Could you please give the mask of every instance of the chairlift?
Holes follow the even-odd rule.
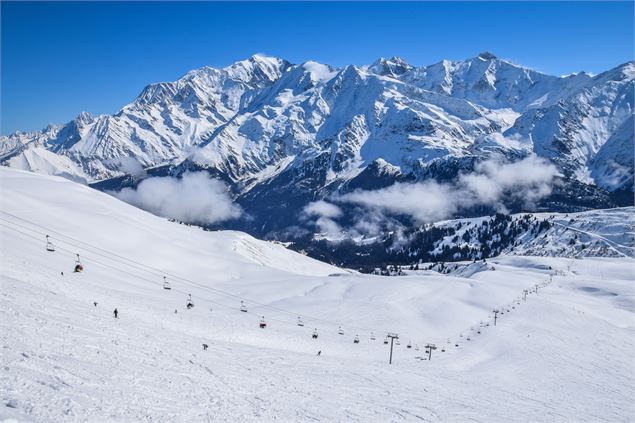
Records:
[[[355,343],[353,344],[359,344],[360,340],[359,342],[359,338],[357,334],[356,334],[353,342]]]
[[[53,243],[49,240],[49,235],[46,235],[46,250],[50,252],[54,252],[55,250]]]
[[[395,343],[396,345],[400,345],[400,343],[399,338],[397,338]]]
[[[465,339],[468,341],[472,340],[471,339],[469,336]]]
[[[419,349],[418,345],[415,345],[415,351],[419,351]]]
[[[81,262],[79,254],[76,254],[77,258],[75,262],[74,271],[76,273],[82,272],[84,269],[84,268]]]
[[[375,341],[376,339],[376,338],[373,332],[371,332],[370,335],[370,339],[371,341]]]
[[[318,334],[317,329],[314,329],[313,333],[312,334],[312,339],[318,339]]]
[[[299,315],[298,317],[297,326],[303,327],[304,325],[304,324],[301,317]]]
[[[247,312],[247,308],[245,304],[244,305],[244,301],[241,300],[241,304],[240,309],[241,312]]]
[[[344,332],[341,326],[339,326],[338,333],[340,335],[344,335]]]
[[[262,329],[266,328],[267,326],[267,325],[264,319],[264,317],[263,315],[259,323],[259,327]]]
[[[408,348],[406,349],[411,349],[412,347],[412,345],[409,341],[406,347]]]
[[[457,347],[458,349],[459,345],[458,343],[457,343],[455,343],[455,347]]]
[[[387,345],[389,343],[388,338],[389,337],[386,337],[383,342],[383,344]]]
[[[171,286],[169,282],[167,280],[165,276],[163,278],[163,289],[167,290],[171,290]]]

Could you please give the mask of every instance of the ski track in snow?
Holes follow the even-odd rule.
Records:
[[[577,232],[585,234],[591,237],[599,239],[605,242],[608,247],[620,255],[624,257],[630,257],[629,255],[621,251],[614,246],[618,246],[625,249],[631,249],[634,247],[627,246],[608,239],[598,234],[573,227],[565,225],[561,223],[553,221],[552,223],[561,227]]]

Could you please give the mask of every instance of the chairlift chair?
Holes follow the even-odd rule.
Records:
[[[79,254],[75,254],[77,255],[77,258],[75,262],[74,271],[76,273],[82,272],[84,269],[84,268],[81,262]]]
[[[301,317],[298,317],[297,326],[303,327],[304,325],[304,324]]]
[[[259,323],[259,327],[262,329],[266,328],[267,326],[267,325],[264,319],[264,317],[263,315]]]
[[[313,333],[312,334],[312,339],[318,339],[318,334],[317,329],[314,329]]]
[[[353,344],[359,344],[360,340],[359,342],[359,338],[357,334],[356,334],[353,342],[355,343]]]
[[[370,335],[370,339],[371,341],[375,341],[376,339],[376,338],[373,332],[371,332]]]
[[[387,345],[389,343],[388,338],[389,337],[386,337],[383,342],[383,343]]]
[[[165,276],[163,278],[163,289],[167,290],[171,290],[171,286],[169,282],[167,280]]]
[[[49,240],[49,235],[46,235],[46,250],[50,252],[54,252],[55,250],[53,243]]]
[[[418,345],[415,345],[415,351],[419,351],[419,349]]]
[[[189,309],[193,308],[194,306],[194,304],[192,300],[191,294],[188,294],[188,299],[186,304],[186,308]]]
[[[241,304],[240,309],[241,312],[247,312],[247,308],[245,304],[244,305],[244,301],[241,300]]]
[[[339,326],[338,333],[340,335],[344,335],[344,332],[341,326]]]
[[[412,348],[412,344],[409,342],[408,341],[407,348],[407,349],[411,349]]]
[[[399,338],[397,338],[395,343],[396,345],[400,345],[400,343]]]

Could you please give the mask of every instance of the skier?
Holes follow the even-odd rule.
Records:
[[[93,303],[95,308],[96,306],[97,308],[98,303],[96,301]]]
[[[113,312],[114,318],[118,318],[118,313],[119,315],[117,308],[115,308]]]
[[[202,343],[203,349],[204,351],[208,349],[208,345],[204,343],[203,345]]]
[[[320,349],[317,353],[317,357],[320,357],[321,355],[321,351]]]
[[[63,270],[60,274],[61,274],[61,277],[65,277],[64,276]]]

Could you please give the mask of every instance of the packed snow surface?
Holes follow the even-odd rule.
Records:
[[[64,179],[2,168],[0,215],[1,262],[0,325],[1,346],[0,420],[33,421],[325,421],[628,422],[635,416],[633,259],[627,257],[570,259],[542,257],[505,256],[467,265],[461,276],[421,271],[402,277],[378,277],[347,272],[238,232],[211,232],[166,221],[89,188]],[[394,345],[393,364],[388,364],[389,346],[382,343],[387,331],[399,333],[400,345]],[[423,350],[426,343],[437,344],[430,361]],[[78,252],[85,271],[72,273]],[[45,251],[46,234],[55,246],[55,252]],[[495,307],[501,311],[494,327],[491,312]],[[521,299],[522,291],[535,289],[539,291]],[[162,289],[164,275],[173,289]],[[194,308],[185,308],[190,293]],[[115,306],[120,314],[117,320],[111,315]],[[263,315],[268,327],[258,328]],[[249,311],[240,312],[241,299]],[[296,325],[300,315],[305,326]],[[315,328],[320,337],[310,337]]]

